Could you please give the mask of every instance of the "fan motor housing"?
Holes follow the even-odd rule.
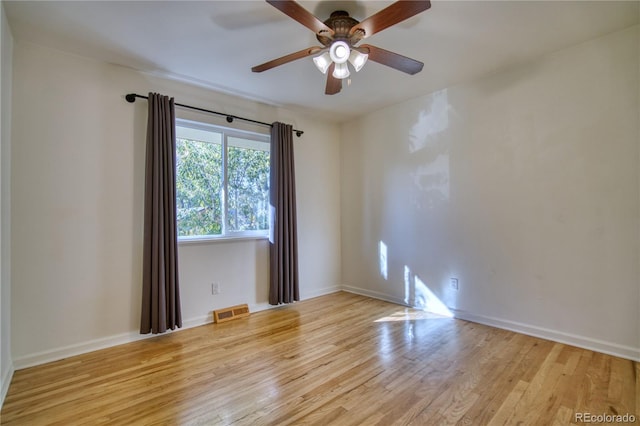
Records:
[[[350,37],[350,31],[353,26],[360,22],[350,16],[348,12],[339,10],[340,11],[334,11],[324,23],[326,25],[334,31],[333,37],[324,36],[322,33],[315,35],[319,42],[326,46],[330,45],[334,40],[342,40],[347,41],[351,46]]]

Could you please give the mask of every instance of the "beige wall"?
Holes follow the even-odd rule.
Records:
[[[141,269],[143,176],[146,101],[127,104],[124,93],[156,91],[175,96],[178,101],[265,121],[282,120],[306,131],[296,142],[299,202],[301,290],[304,299],[341,288],[416,306],[437,297],[461,317],[640,359],[640,223],[638,26],[543,57],[536,61],[402,103],[339,126],[301,114],[175,82],[17,41],[13,57],[11,248],[11,332],[13,359],[17,368],[138,338]],[[266,307],[267,246],[264,239],[179,246],[184,317],[187,326],[208,322],[212,309],[247,302],[254,310]],[[387,245],[387,279],[380,277],[380,241]],[[179,111],[180,116],[227,124],[218,118]],[[220,281],[223,293],[212,297],[209,284]],[[449,277],[460,278],[460,290],[450,289]],[[6,315],[4,292],[1,316]]]
[[[4,11],[4,4],[0,4],[0,38],[1,42],[0,55],[0,111],[1,115],[0,122],[0,408],[4,399],[13,373],[13,366],[11,354],[11,285],[10,262],[10,195],[11,121],[11,92],[12,60],[13,38]]]
[[[542,57],[538,60],[378,111],[342,125],[342,249],[343,281],[350,290],[398,302],[421,305],[436,297],[461,317],[634,358],[640,360],[640,255],[638,59],[639,30],[637,26]],[[380,273],[379,243],[387,246],[388,279]],[[459,278],[459,291],[453,290],[448,279]]]
[[[300,277],[302,298],[308,298],[340,288],[339,157],[339,127],[297,113],[179,83],[155,78],[132,70],[17,41],[14,54],[12,252],[13,282],[12,305],[12,349],[16,368],[139,338],[144,164],[147,102],[126,103],[124,94],[156,91],[176,97],[176,101],[268,122],[281,120],[305,131],[303,138],[295,138],[298,193]],[[212,309],[248,302],[254,310],[267,307],[267,274],[268,246],[264,239],[179,246],[183,320],[188,327],[210,321]],[[178,109],[177,116],[228,125],[224,119]],[[223,292],[218,296],[211,295],[211,282],[220,282]],[[243,125],[247,129],[264,132],[266,128]]]

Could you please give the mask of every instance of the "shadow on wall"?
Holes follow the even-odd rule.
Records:
[[[386,155],[378,157],[382,171],[372,168],[372,176],[381,178],[383,187],[371,191],[382,200],[381,228],[371,227],[375,237],[371,243],[377,243],[377,286],[393,300],[421,310],[448,317],[454,317],[443,300],[456,307],[456,295],[441,281],[447,272],[442,270],[441,265],[430,262],[439,246],[446,246],[447,233],[446,224],[450,194],[450,156],[455,120],[454,109],[449,102],[449,93],[446,89],[415,100],[410,106],[404,107],[406,120],[387,129],[390,137],[395,129],[405,149],[392,149],[386,144],[380,151]],[[377,203],[367,203],[375,211],[378,207]],[[422,278],[412,272],[412,268],[421,274]]]
[[[448,201],[450,196],[449,179],[449,142],[444,132],[449,128],[449,118],[451,107],[448,101],[447,89],[431,94],[428,98],[429,104],[420,112],[416,123],[410,128],[408,147],[411,157],[410,161],[411,167],[410,178],[412,185],[411,203],[418,210],[432,209],[438,205]]]

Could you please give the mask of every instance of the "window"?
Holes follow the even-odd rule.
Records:
[[[176,120],[176,196],[178,231],[179,240],[196,240],[226,237],[268,236],[269,224],[269,136],[261,134],[229,129],[221,127],[184,120]]]

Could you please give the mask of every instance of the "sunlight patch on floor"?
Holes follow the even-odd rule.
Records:
[[[436,313],[419,310],[409,309],[404,309],[406,310],[396,312],[388,316],[376,320],[373,322],[387,322],[410,321],[422,320],[437,319],[446,319],[450,318],[449,316],[437,314]]]

